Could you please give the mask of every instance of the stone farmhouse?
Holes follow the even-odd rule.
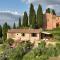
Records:
[[[40,33],[41,33],[40,29],[10,29],[9,31],[8,29],[7,35],[7,39],[11,38],[15,40],[16,41],[26,41],[30,40],[30,42],[34,43],[32,42],[40,40],[41,36],[40,38]]]
[[[47,30],[51,30],[55,28],[60,27],[60,16],[53,15],[52,13],[45,13],[44,18],[43,22],[44,20],[43,25],[43,29]]]

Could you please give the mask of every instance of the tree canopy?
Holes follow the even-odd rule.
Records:
[[[47,7],[46,12],[46,13],[50,13],[51,12],[49,7],[48,9]]]
[[[18,28],[22,27],[21,26],[21,18],[19,18]]]
[[[43,23],[43,13],[41,5],[39,4],[37,12],[37,23],[39,28],[42,27]]]
[[[23,26],[26,27],[28,26],[28,16],[26,11],[24,12],[23,21]]]
[[[0,24],[0,38],[2,38],[2,26]]]
[[[53,16],[54,15],[56,15],[56,13],[54,9],[52,9]]]
[[[7,37],[7,33],[8,29],[12,28],[6,23],[8,22],[5,22],[2,29],[3,37],[3,38],[5,41]]]
[[[16,24],[14,23],[13,25],[13,29],[16,29]]]
[[[29,23],[30,27],[34,28],[36,21],[36,15],[33,4],[31,2],[30,6],[29,17]]]

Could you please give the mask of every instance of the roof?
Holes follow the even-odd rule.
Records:
[[[40,32],[46,34],[50,34],[52,33],[44,32]]]
[[[8,33],[40,33],[40,29],[10,29],[9,28]]]

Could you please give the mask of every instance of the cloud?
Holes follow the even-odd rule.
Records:
[[[21,1],[27,4],[34,3],[38,1],[36,0],[23,0]]]
[[[46,3],[49,5],[60,5],[60,0],[46,0]]]
[[[48,5],[47,4],[46,9],[49,8],[53,9],[55,7],[51,5]]]
[[[16,11],[13,11],[8,10],[4,11],[0,11],[0,12],[5,13],[10,13],[14,15],[20,15],[20,13]]]
[[[48,5],[60,5],[60,0],[20,0],[23,2],[28,4],[33,3],[33,4],[36,3],[34,4],[41,3],[39,4],[46,3]]]
[[[46,7],[44,8],[51,8],[55,10],[57,14],[58,13],[60,12],[60,0],[22,0],[23,3],[28,4],[33,3],[36,8],[36,5],[40,4],[43,5],[41,4],[46,4]],[[44,10],[43,9],[43,11],[44,11]]]

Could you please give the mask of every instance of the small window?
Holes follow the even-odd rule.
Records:
[[[33,37],[37,37],[37,33],[32,33],[31,36]]]
[[[18,34],[17,33],[17,35],[18,35]]]
[[[25,36],[24,32],[23,34],[22,32],[22,36]]]

